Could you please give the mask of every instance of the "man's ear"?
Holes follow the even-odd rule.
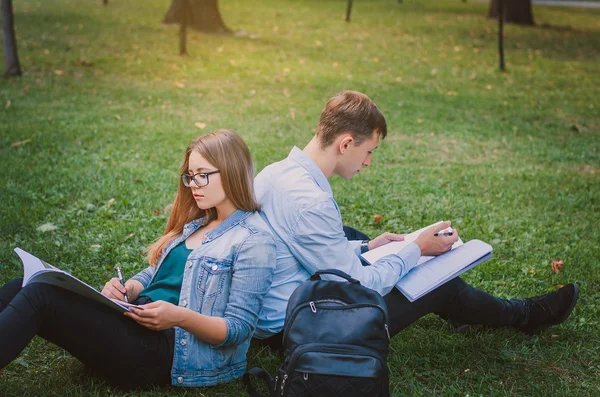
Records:
[[[350,133],[345,133],[340,136],[339,146],[338,144],[338,146],[340,154],[344,154],[345,151],[354,143],[354,139]]]

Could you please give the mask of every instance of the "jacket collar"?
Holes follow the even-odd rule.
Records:
[[[287,157],[293,161],[294,161],[307,170],[321,189],[333,196],[333,193],[330,185],[327,179],[321,170],[313,160],[306,154],[301,150],[298,147],[294,146]]]
[[[206,233],[204,238],[204,242],[209,242],[219,237],[223,234],[249,217],[253,213],[237,209],[218,226],[214,229]],[[199,218],[190,222],[184,226],[181,239],[184,240],[206,223],[206,218]]]

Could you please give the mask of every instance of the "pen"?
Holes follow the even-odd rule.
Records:
[[[117,266],[116,268],[119,280],[122,285],[125,286],[121,271],[120,267]],[[129,303],[128,299],[127,292],[124,293],[125,302]]]
[[[452,236],[453,234],[453,233],[451,230],[450,232],[446,231],[440,231],[442,232],[435,233],[434,236]]]

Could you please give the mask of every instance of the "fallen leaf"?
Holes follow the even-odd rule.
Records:
[[[493,86],[489,84],[484,87],[488,90],[492,90]]]
[[[289,89],[287,87],[283,89],[282,92],[285,97],[290,97]]]
[[[25,140],[14,142],[10,146],[14,148],[30,142],[33,140],[29,139],[25,139]]]
[[[65,72],[61,70],[54,70],[54,73],[59,76],[64,76],[65,74]]]
[[[176,82],[173,83],[173,85],[179,88],[185,88],[185,84],[181,82],[176,81]]]
[[[529,272],[530,274],[535,275],[536,273],[537,272],[533,269],[532,268]]]
[[[8,109],[11,105],[11,101],[9,100],[8,99],[5,105],[5,109]]]
[[[456,96],[457,94],[456,92],[452,91],[448,91],[447,94],[449,96]]]
[[[121,120],[121,119],[120,115],[116,114],[118,115],[114,115],[114,118],[117,120]]]
[[[96,65],[94,64],[96,63],[85,60],[80,60],[80,65],[86,67],[90,67]]]
[[[115,200],[116,199],[112,198],[107,202],[107,207],[109,208],[114,204]]]
[[[466,368],[464,371],[465,373],[470,372],[470,368]]]
[[[373,218],[374,218],[374,222],[375,224],[379,224],[383,218],[382,215],[379,214],[375,214]]]
[[[556,285],[556,288],[559,289],[563,288],[565,286],[563,285]]]
[[[378,57],[374,57],[373,60],[373,62],[378,63],[380,61]]]
[[[323,44],[321,42],[317,40],[316,43],[315,41],[316,46],[320,46]]]
[[[137,177],[134,178],[134,183],[139,183],[140,181],[141,180]]]
[[[551,262],[551,267],[553,272],[556,273],[560,272],[562,268],[564,265],[564,261],[563,261],[559,259],[553,259]]]
[[[423,120],[422,119],[418,119],[417,121],[419,124],[423,122]]]
[[[551,337],[553,339],[555,339],[559,337],[559,335],[557,334],[552,334]]]
[[[202,130],[202,129],[206,128],[206,123],[197,122],[193,125],[197,128]]]
[[[51,223],[47,223],[38,227],[37,230],[42,232],[53,231],[58,229],[58,227]]]
[[[295,110],[294,108],[290,108],[289,111],[290,111],[290,115],[293,121],[294,119],[295,121]]]
[[[162,212],[158,209],[153,209],[153,213],[156,215],[160,215],[161,213]]]
[[[95,249],[97,249],[101,248],[101,245],[97,244],[94,244],[90,245],[90,248]]]

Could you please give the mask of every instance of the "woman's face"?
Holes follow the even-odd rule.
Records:
[[[190,187],[194,198],[199,208],[205,210],[215,207],[217,208],[232,205],[229,199],[225,194],[220,173],[214,173],[207,176],[208,182],[207,186],[198,187],[194,181],[191,182]],[[207,173],[218,170],[214,166],[205,159],[202,155],[193,150],[189,157],[188,175],[195,175],[195,179],[199,182],[207,180],[197,173]]]

